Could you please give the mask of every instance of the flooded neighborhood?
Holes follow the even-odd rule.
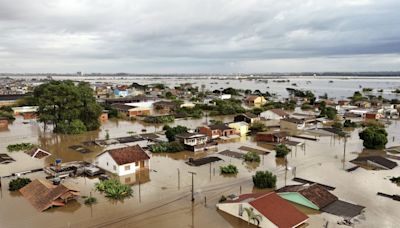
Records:
[[[399,223],[399,186],[389,180],[400,175],[398,164],[400,143],[397,101],[395,94],[391,101],[383,95],[367,95],[378,93],[381,88],[371,88],[372,92],[358,86],[367,83],[360,80],[352,85],[353,96],[336,98],[321,92],[306,97],[305,89],[286,90],[286,95],[265,95],[266,88],[260,91],[251,91],[260,82],[251,78],[235,79],[228,85],[225,79],[214,79],[221,87],[214,92],[190,79],[181,85],[178,79],[174,85],[142,84],[124,80],[112,82],[90,82],[96,101],[103,106],[99,129],[75,134],[54,133],[53,127],[40,120],[40,107],[14,106],[27,101],[15,100],[11,113],[15,120],[10,120],[0,133],[1,173],[1,215],[2,227],[170,227],[244,227],[261,225],[269,221],[282,227],[288,225],[306,227],[377,227],[381,226],[392,227]],[[387,142],[383,149],[367,149],[359,133],[371,126],[380,125],[387,133]],[[96,186],[107,180],[115,180],[133,190],[128,197],[111,198]],[[249,204],[262,216],[260,220],[240,218],[234,206]],[[276,177],[274,184],[267,187],[257,187],[253,177],[259,171],[267,171]],[[277,217],[265,207],[273,202],[277,205],[274,209],[296,214],[291,222]],[[9,190],[10,182],[19,178],[27,178],[32,181],[16,192]],[[214,106],[238,101],[239,107],[225,114]],[[64,190],[58,198],[46,198],[61,186]],[[40,85],[51,83],[51,79],[33,80],[22,79]],[[232,165],[236,171],[232,174],[224,174],[222,167]],[[28,149],[12,150],[9,145],[33,145]],[[334,117],[320,113],[324,107],[334,110]],[[239,79],[255,84],[246,88],[240,87]],[[312,84],[330,83],[325,79],[312,78]],[[277,152],[280,145],[289,150],[283,157]],[[396,78],[386,90],[400,86],[400,82]],[[271,87],[283,83],[266,79]],[[363,98],[361,102],[353,101],[359,92]],[[175,132],[174,139],[170,139],[170,132],[183,128],[180,132]],[[293,88],[292,82],[284,82],[288,88]],[[127,95],[116,95],[121,91],[127,90]],[[95,199],[95,203],[87,203],[88,198]],[[138,163],[128,168],[124,164]],[[172,120],[159,120],[171,116]],[[342,82],[348,79],[335,79]],[[108,166],[115,162],[114,168]],[[352,126],[344,126],[350,122]]]
[[[111,0],[0,0],[0,228],[400,228],[400,0],[285,0],[190,0]]]

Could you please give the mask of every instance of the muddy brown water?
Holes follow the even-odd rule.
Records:
[[[235,218],[217,210],[215,206],[222,194],[224,195],[261,191],[253,188],[251,177],[256,170],[269,170],[278,175],[277,187],[285,186],[285,160],[275,158],[274,152],[262,156],[260,163],[246,163],[241,160],[220,155],[221,161],[198,167],[189,166],[184,162],[191,157],[199,158],[215,152],[211,151],[198,153],[184,152],[173,154],[153,154],[150,163],[151,169],[142,171],[127,177],[121,177],[122,182],[133,183],[134,196],[121,202],[109,200],[92,188],[99,179],[82,177],[66,179],[64,183],[80,190],[82,195],[89,195],[90,193],[98,199],[98,203],[92,206],[85,206],[82,199],[68,203],[66,207],[54,208],[44,212],[38,212],[17,192],[9,192],[7,188],[10,178],[2,179],[2,189],[0,201],[0,227],[172,227],[248,227],[247,222]],[[379,191],[390,194],[400,194],[400,188],[388,180],[392,176],[400,176],[400,169],[374,171],[360,168],[350,173],[343,170],[354,165],[347,161],[355,158],[362,150],[362,143],[358,138],[358,130],[354,130],[347,142],[347,154],[343,157],[343,141],[332,137],[319,137],[317,142],[298,139],[292,140],[306,142],[305,150],[299,148],[288,155],[289,167],[296,167],[296,176],[337,187],[333,193],[343,200],[365,206],[366,210],[362,215],[356,218],[355,227],[397,227],[400,222],[400,203],[375,195]],[[103,124],[100,130],[79,135],[71,136],[44,133],[37,123],[24,124],[21,119],[17,119],[7,130],[0,132],[0,153],[6,153],[6,146],[13,143],[28,142],[39,144],[54,155],[41,160],[31,158],[22,152],[8,153],[17,161],[7,165],[0,165],[0,175],[4,176],[14,172],[38,168],[53,162],[58,157],[64,161],[83,160],[91,162],[104,148],[94,146],[88,147],[93,153],[82,154],[69,148],[82,142],[97,139],[103,139],[107,128],[111,137],[127,136],[127,132],[132,131],[139,133],[145,128],[149,132],[159,131],[163,126],[156,127],[136,121],[109,121]],[[308,227],[321,227],[328,221],[330,227],[336,227],[339,217],[294,205],[309,216]],[[218,152],[227,149],[238,151],[241,145],[271,149],[270,145],[255,142],[249,137],[243,137],[218,144]],[[394,122],[388,127],[389,139],[395,136],[395,141],[389,140],[388,146],[400,145],[399,123]],[[219,165],[234,164],[240,169],[236,176],[219,175]],[[193,127],[205,123],[204,119],[198,120],[177,120],[173,125],[179,124]],[[195,188],[195,204],[190,202],[191,177],[189,171],[197,172],[194,178]],[[44,178],[44,174],[40,172],[27,175],[31,179]],[[286,172],[286,184],[297,184],[290,180],[294,175],[290,172]],[[225,121],[232,121],[232,116],[220,117]],[[178,171],[180,175],[180,182],[178,185]],[[138,181],[140,177],[140,195]]]

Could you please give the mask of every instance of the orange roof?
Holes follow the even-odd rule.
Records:
[[[149,155],[138,145],[134,145],[136,146],[132,146],[108,150],[96,156],[99,156],[104,153],[108,152],[113,159],[118,165],[122,165],[131,163],[150,159]]]
[[[254,200],[249,203],[251,205],[262,214],[270,220],[274,224],[281,228],[289,228],[298,226],[303,223],[308,219],[308,216],[301,212],[288,202],[282,198],[274,192],[270,192]]]
[[[238,199],[230,201],[227,201],[227,203],[232,203],[246,201],[259,212],[269,220],[277,226],[281,228],[289,228],[296,227],[302,224],[308,220],[308,216],[301,212],[288,202],[280,197],[279,195],[274,192],[267,193],[262,193],[246,194],[240,195]]]

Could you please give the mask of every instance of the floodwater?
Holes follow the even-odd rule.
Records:
[[[253,188],[251,177],[257,170],[272,170],[278,177],[277,187],[296,183],[291,181],[293,174],[285,171],[284,160],[275,158],[274,152],[263,156],[260,163],[247,163],[237,159],[218,155],[223,161],[198,167],[192,167],[185,164],[186,160],[191,157],[199,158],[216,152],[208,151],[195,153],[185,152],[173,154],[152,154],[150,163],[151,169],[141,171],[137,174],[120,178],[122,182],[133,183],[134,196],[121,202],[108,200],[101,194],[93,190],[94,184],[99,180],[81,177],[66,179],[64,183],[80,190],[82,195],[92,195],[98,198],[98,203],[92,206],[85,206],[82,199],[68,203],[65,207],[51,209],[44,212],[38,212],[18,193],[9,192],[7,188],[10,178],[3,178],[0,202],[0,227],[145,227],[248,227],[247,222],[237,219],[222,212],[217,211],[215,205],[222,195],[245,193],[259,190]],[[319,137],[317,142],[294,138],[292,140],[306,143],[305,149],[295,147],[288,156],[289,167],[296,167],[296,176],[337,187],[333,193],[343,200],[358,204],[366,207],[365,212],[355,220],[354,227],[397,227],[400,222],[400,202],[375,195],[379,191],[391,194],[400,194],[400,187],[388,181],[391,176],[400,176],[400,167],[386,171],[367,170],[360,168],[350,173],[344,170],[353,166],[349,161],[357,157],[364,150],[358,136],[357,128],[347,141],[346,154],[343,153],[344,141],[333,137]],[[64,162],[78,160],[92,161],[104,148],[93,146],[86,147],[93,151],[85,155],[68,148],[73,145],[78,145],[85,141],[104,138],[107,130],[112,138],[130,135],[128,132],[141,133],[144,128],[147,133],[161,131],[162,125],[154,126],[137,121],[111,120],[104,123],[99,131],[72,136],[61,135],[44,132],[40,124],[33,122],[24,124],[22,119],[19,118],[6,130],[0,132],[0,153],[7,153],[17,161],[7,165],[0,165],[0,177],[13,173],[42,167],[59,158]],[[393,79],[389,83],[372,79],[355,83],[350,90],[347,81],[343,80],[344,88],[335,87],[343,82],[338,79],[333,82],[336,93],[346,96],[353,93],[353,89],[358,91],[358,84],[368,87],[389,89],[400,86],[400,81]],[[53,154],[41,160],[31,158],[23,152],[8,153],[6,149],[8,144],[27,142],[38,144]],[[341,218],[324,213],[320,213],[297,205],[295,206],[310,216],[308,227],[323,227],[328,221],[329,227],[338,227],[337,223]],[[243,137],[218,144],[218,152],[227,149],[238,151],[240,146],[246,146],[271,149],[269,145],[254,142],[251,137]],[[392,121],[388,127],[389,139],[388,147],[400,145],[400,122]],[[224,176],[219,174],[219,165],[234,164],[240,169],[236,176]],[[172,125],[184,125],[192,129],[206,122],[205,118],[196,120],[190,119],[176,120]],[[281,83],[269,84],[252,82],[252,89],[271,87],[282,85],[279,90],[287,86]],[[188,171],[196,172],[194,179],[195,202],[191,204],[191,176]],[[224,85],[234,87],[240,85],[245,89],[249,81],[236,81]],[[45,177],[43,172],[26,175],[32,179]],[[224,121],[233,121],[233,116],[215,117]],[[209,84],[221,88],[226,81],[218,81],[219,84]],[[326,82],[330,88],[322,87],[329,95],[332,83]],[[207,79],[196,80],[199,87]],[[172,83],[180,83],[179,79],[174,79]],[[311,87],[316,88],[313,80]]]
[[[354,91],[359,91],[363,88],[372,88],[375,90],[369,93],[372,95],[381,95],[387,99],[400,98],[399,94],[392,93],[393,90],[400,89],[400,77],[355,77],[333,76],[316,77],[304,76],[282,76],[273,78],[269,77],[260,80],[256,79],[241,79],[234,76],[218,76],[213,77],[201,76],[185,76],[175,77],[161,76],[157,77],[141,76],[118,77],[112,76],[87,76],[83,77],[71,76],[55,76],[54,80],[73,80],[86,81],[92,83],[103,83],[130,84],[134,82],[141,84],[147,84],[160,83],[170,87],[177,86],[186,83],[191,83],[200,89],[204,84],[204,88],[212,91],[218,89],[232,87],[238,89],[242,89],[259,90],[263,92],[267,91],[275,94],[279,97],[287,97],[288,95],[286,88],[296,88],[310,90],[318,96],[328,94],[330,98],[343,99],[353,95]],[[20,76],[17,78],[36,79],[45,79],[45,76],[38,75],[34,77],[30,76]],[[290,80],[285,82],[277,82],[280,80]],[[383,92],[377,92],[382,88]]]
[[[82,195],[92,194],[98,198],[98,203],[90,207],[83,204],[82,199],[70,203],[64,207],[51,209],[44,212],[38,212],[18,193],[11,193],[6,189],[10,178],[2,179],[3,188],[0,201],[0,227],[248,227],[246,222],[217,211],[215,205],[222,195],[245,193],[256,191],[252,186],[251,177],[256,170],[269,170],[278,175],[277,187],[285,186],[285,176],[284,161],[276,159],[273,152],[263,156],[259,164],[249,164],[237,159],[219,155],[224,161],[198,167],[192,167],[183,163],[190,157],[201,157],[215,152],[210,151],[201,153],[184,152],[173,154],[153,154],[151,160],[151,169],[143,171],[120,180],[134,183],[134,197],[121,202],[111,201],[92,189],[97,180],[83,177],[66,179],[64,183],[80,190]],[[343,156],[343,141],[332,137],[319,137],[317,142],[297,139],[292,140],[306,142],[305,151],[301,148],[294,149],[288,157],[289,167],[296,167],[296,176],[337,187],[333,192],[340,198],[366,207],[365,212],[357,218],[356,227],[396,227],[400,222],[400,203],[375,195],[379,191],[394,194],[400,194],[400,188],[389,181],[387,177],[400,175],[400,167],[387,171],[375,171],[358,169],[350,173],[343,170],[353,166],[349,161],[362,151],[362,143],[358,138],[358,133],[356,129],[348,140],[345,159]],[[98,147],[88,147],[94,152],[87,154],[81,154],[67,147],[98,138],[104,138],[106,128],[112,137],[126,136],[128,131],[140,132],[144,127],[149,133],[161,129],[138,122],[124,121],[108,121],[102,125],[101,130],[74,136],[57,135],[43,132],[41,127],[37,123],[25,124],[18,118],[6,131],[0,132],[0,153],[6,152],[6,146],[11,143],[28,142],[36,143],[54,154],[42,160],[32,159],[22,152],[9,153],[17,162],[6,165],[0,165],[0,174],[4,176],[14,172],[38,168],[46,164],[53,162],[55,158],[60,158],[64,161],[81,160],[91,161],[103,149]],[[321,227],[328,221],[330,227],[338,226],[336,222],[342,220],[338,217],[322,213],[295,205],[310,216],[309,227]],[[249,136],[220,143],[218,151],[226,149],[237,151],[241,145],[270,149],[269,145],[253,142]],[[239,169],[237,176],[224,176],[219,174],[219,165],[234,163]],[[388,146],[399,145],[399,123],[394,122],[388,127],[389,139],[395,136],[395,141],[389,140]],[[178,120],[174,123],[191,127],[199,125],[205,121],[203,118],[198,120]],[[194,177],[195,203],[190,202],[191,177],[189,171],[197,172]],[[31,178],[45,178],[41,172],[27,175]],[[292,173],[288,171],[286,183],[291,184]],[[231,116],[221,118],[226,121],[232,120]],[[141,179],[140,193],[137,179]],[[178,171],[180,178],[178,182]]]

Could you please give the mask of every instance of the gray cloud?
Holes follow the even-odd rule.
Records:
[[[111,1],[99,0],[16,0],[12,1],[0,0],[0,72],[74,72],[80,70],[88,72],[161,72],[165,73],[184,72],[225,72],[314,71],[337,70],[351,71],[374,70],[400,70],[400,26],[398,26],[400,4],[399,0],[287,0],[283,1],[261,0],[249,0],[245,1],[233,0],[194,0],[190,1],[178,0],[115,0]]]

